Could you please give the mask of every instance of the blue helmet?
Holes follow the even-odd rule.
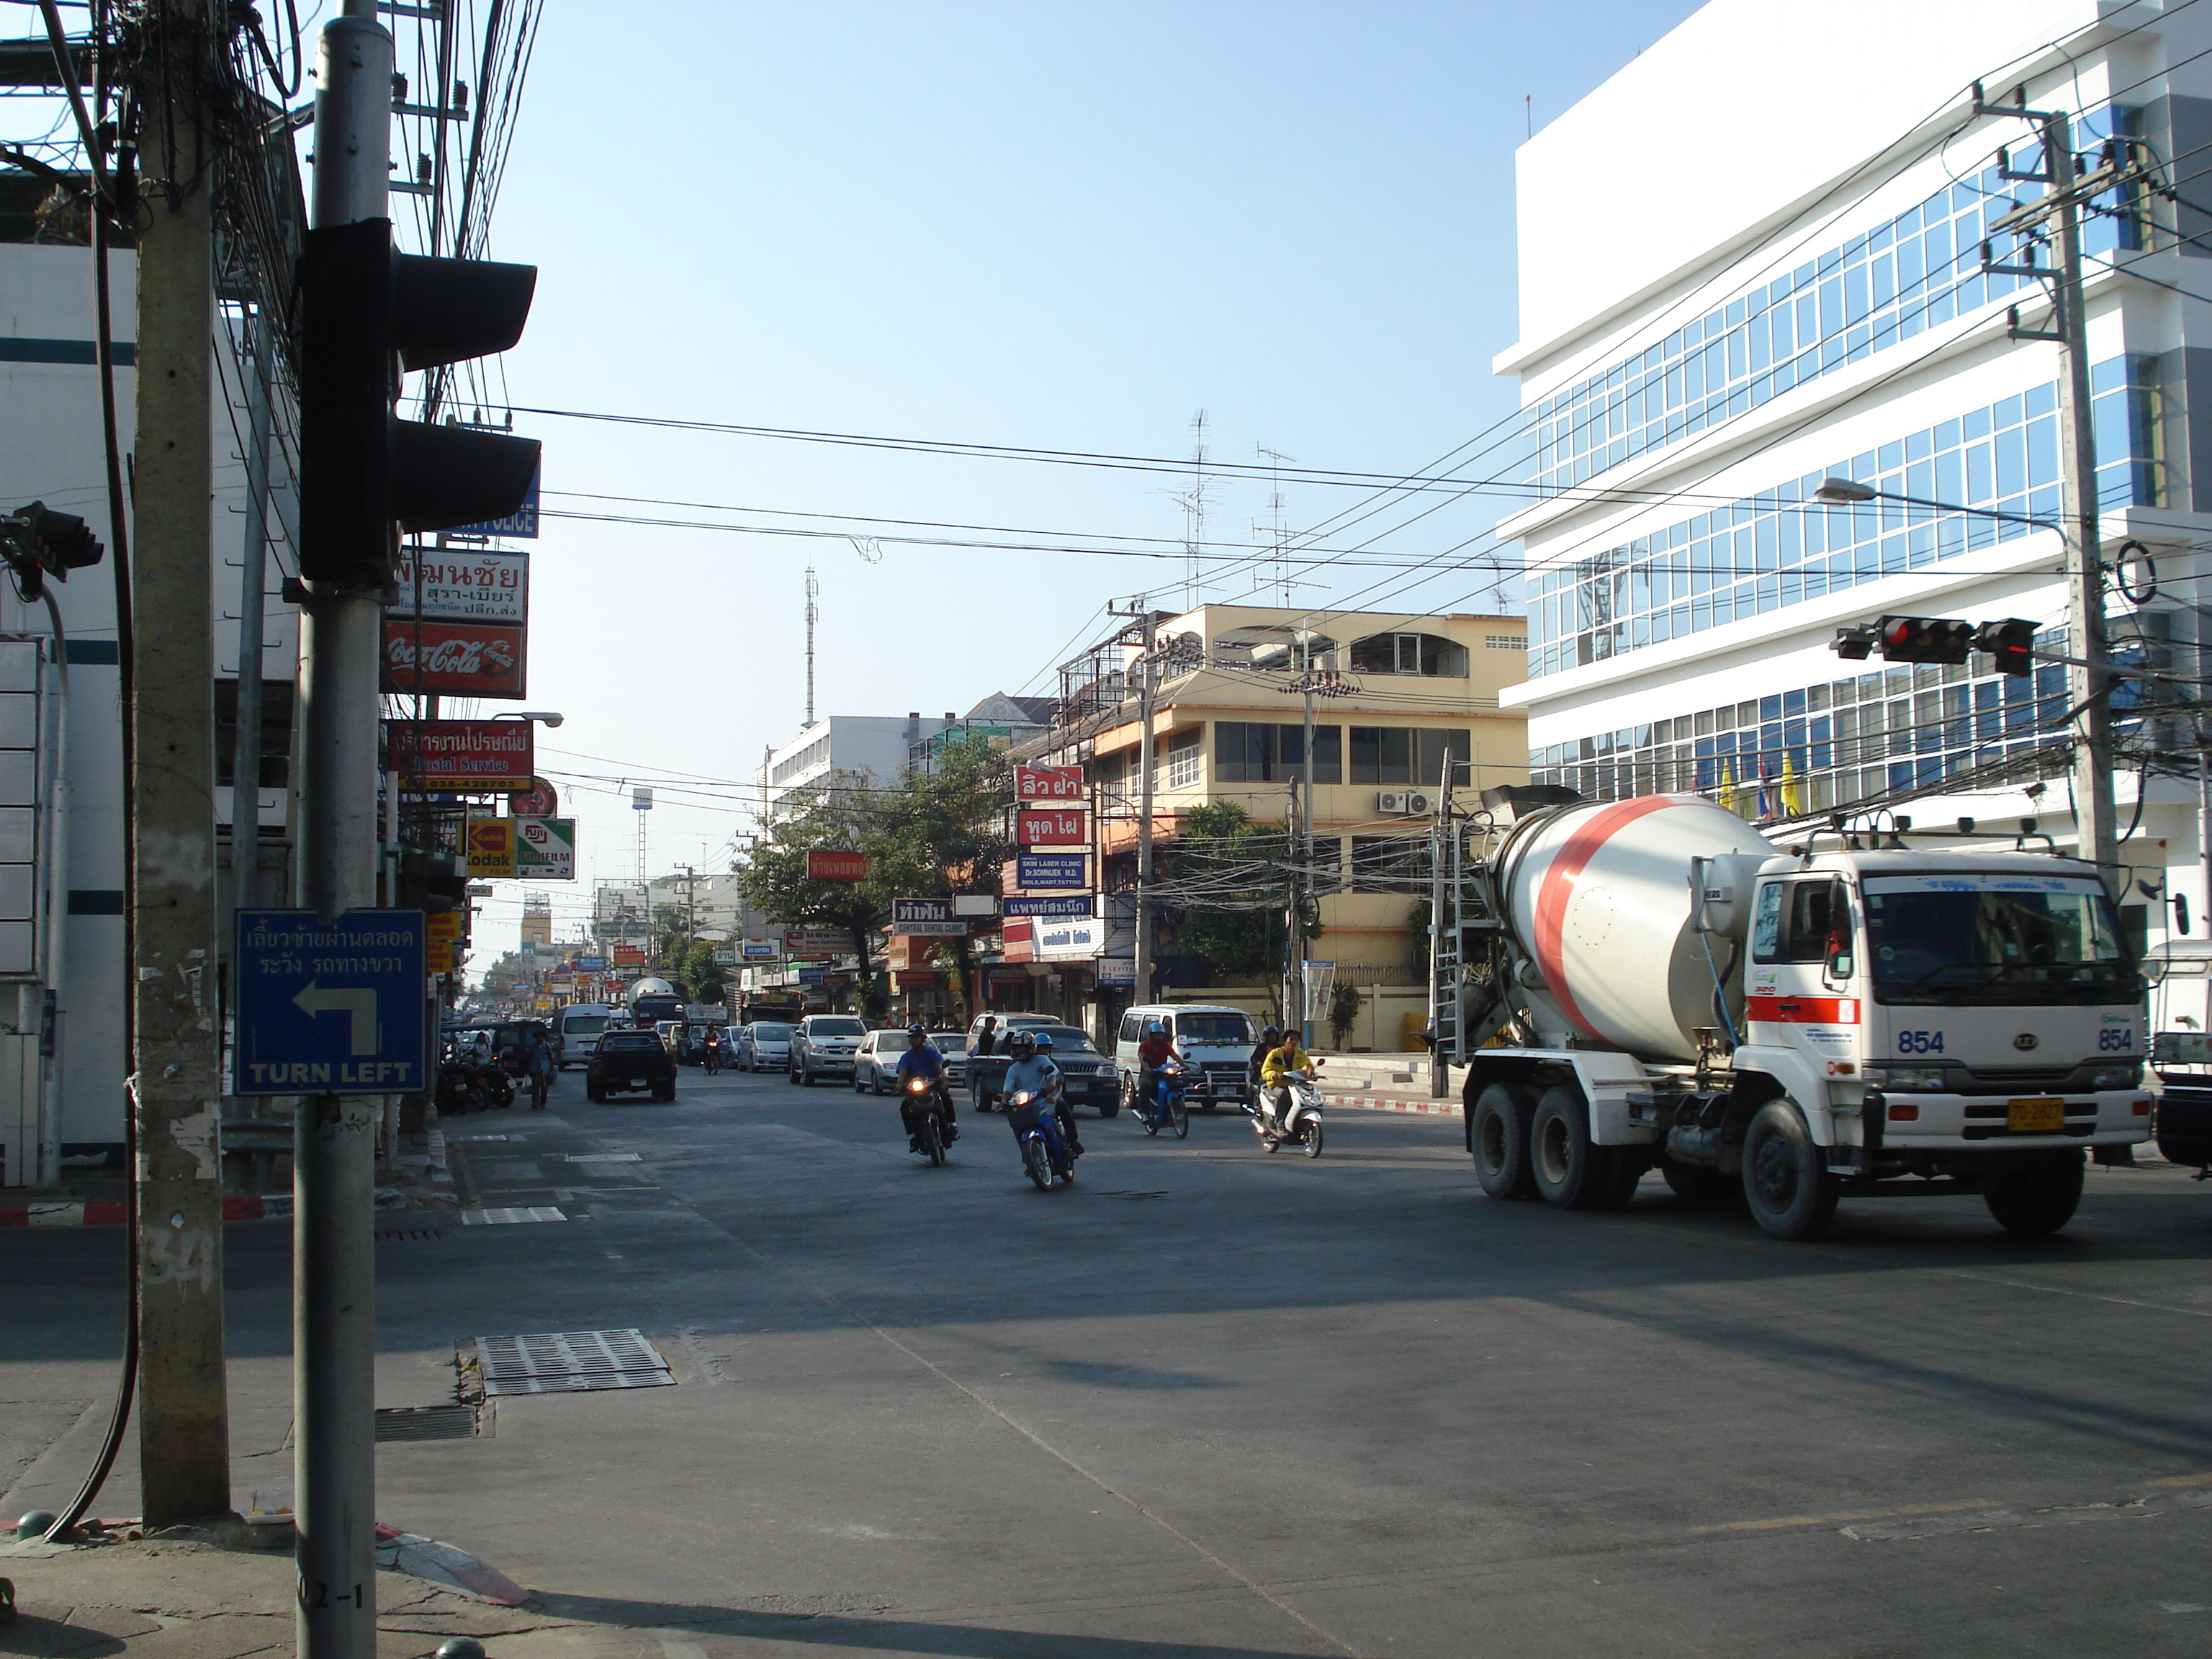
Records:
[[[1034,1038],[1034,1047],[1038,1053],[1049,1053],[1054,1046],[1053,1042],[1048,1034],[1041,1032]]]
[[[1162,1036],[1165,1034],[1165,1026],[1162,1021],[1155,1019],[1149,1022],[1146,1029],[1147,1036]]]

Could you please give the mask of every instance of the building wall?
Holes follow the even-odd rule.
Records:
[[[941,717],[911,715],[904,717],[830,716],[802,728],[793,739],[768,753],[758,773],[763,817],[774,819],[783,799],[793,791],[824,781],[836,773],[862,773],[879,781],[893,778],[907,769],[910,746],[943,729],[947,722]]]

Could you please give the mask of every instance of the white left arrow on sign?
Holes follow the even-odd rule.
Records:
[[[325,989],[312,982],[293,999],[296,1006],[312,1017],[325,1012],[343,1012],[349,1017],[349,1048],[352,1056],[373,1055],[379,1051],[380,1039],[376,991],[372,988]]]

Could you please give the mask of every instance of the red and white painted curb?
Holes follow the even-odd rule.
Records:
[[[1352,1109],[1457,1117],[1462,1115],[1462,1105],[1457,1099],[1418,1099],[1358,1094],[1323,1093],[1324,1106]]]
[[[375,1528],[377,1567],[440,1583],[501,1606],[519,1607],[528,1601],[530,1592],[475,1558],[450,1545],[378,1522]]]
[[[121,1224],[126,1220],[125,1201],[116,1200],[52,1200],[18,1206],[0,1206],[0,1227]],[[227,1222],[290,1218],[293,1200],[289,1194],[267,1196],[233,1195],[222,1200],[222,1218]]]

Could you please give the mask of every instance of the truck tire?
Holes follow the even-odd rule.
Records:
[[[1840,1191],[1796,1103],[1784,1097],[1762,1105],[1750,1123],[1743,1146],[1742,1187],[1747,1203],[1761,1230],[1772,1237],[1790,1242],[1809,1241],[1823,1236],[1832,1220]]]
[[[1535,1109],[1529,1091],[1517,1084],[1497,1083],[1486,1086],[1478,1096],[1468,1124],[1468,1141],[1480,1186],[1489,1198],[1508,1200],[1528,1198],[1535,1194],[1529,1160],[1529,1129]]]
[[[1615,1209],[1626,1204],[1635,1190],[1621,1154],[1640,1152],[1640,1149],[1605,1148],[1591,1142],[1587,1106],[1577,1087],[1563,1084],[1548,1088],[1538,1099],[1530,1124],[1528,1143],[1531,1175],[1537,1194],[1553,1207],[1583,1210]],[[1632,1165],[1639,1177],[1642,1167],[1639,1161]]]
[[[2008,1232],[2023,1237],[2045,1237],[2062,1230],[2073,1217],[2083,1188],[2082,1154],[2075,1152],[2061,1155],[2046,1164],[1998,1178],[1989,1188],[1984,1199],[1994,1219]]]

